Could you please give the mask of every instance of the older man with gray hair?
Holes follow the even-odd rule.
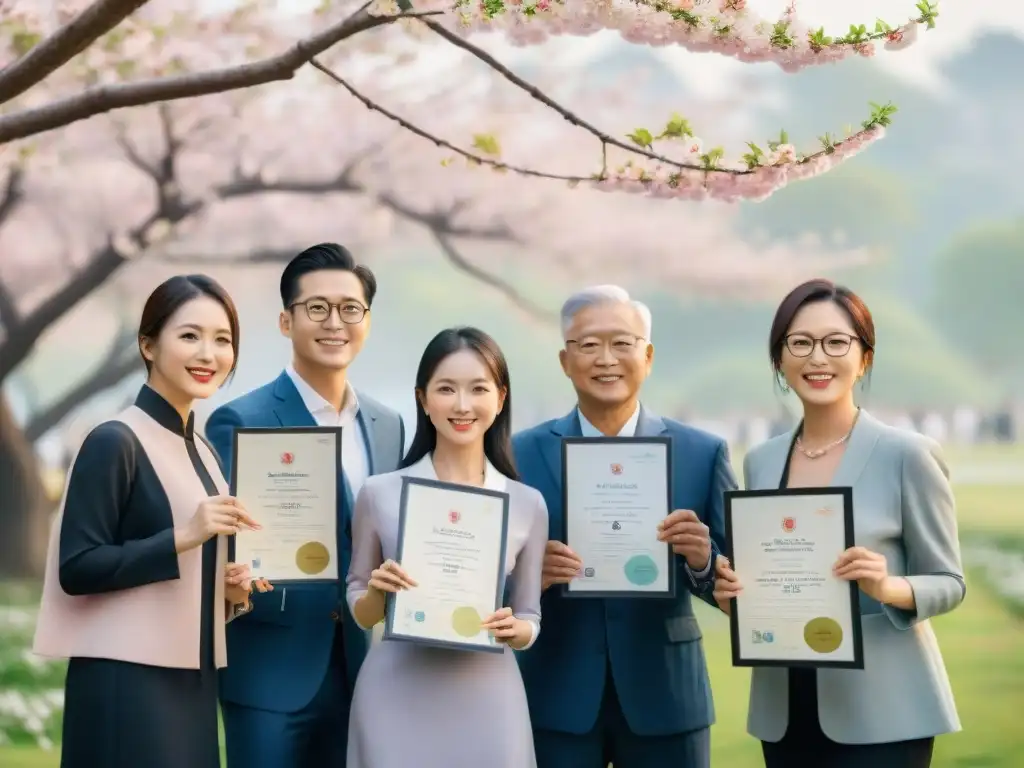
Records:
[[[714,557],[724,550],[724,492],[737,487],[723,439],[659,416],[639,402],[639,392],[654,363],[651,311],[618,286],[596,286],[571,296],[561,308],[564,347],[559,353],[560,364],[576,391],[577,404],[569,414],[514,435],[513,444],[521,480],[542,492],[549,510],[549,540],[544,563],[542,605],[543,629],[532,649],[519,655],[534,730],[538,768],[622,768],[708,768],[710,761],[710,727],[715,717],[699,625],[692,611],[691,592],[713,606]],[[672,513],[662,522],[661,539],[670,543],[677,556],[679,582],[689,587],[673,599],[565,598],[554,585],[567,584],[578,575],[581,559],[559,540],[563,526],[561,446],[563,437],[668,436],[672,441]]]

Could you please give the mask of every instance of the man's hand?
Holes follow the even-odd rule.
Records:
[[[567,584],[578,575],[582,566],[582,560],[564,543],[554,540],[548,540],[543,563],[542,578],[542,591],[546,591],[552,584]]]
[[[658,540],[670,543],[674,552],[684,557],[692,570],[701,571],[709,564],[711,553],[710,531],[708,526],[702,523],[693,510],[675,510],[658,525]]]

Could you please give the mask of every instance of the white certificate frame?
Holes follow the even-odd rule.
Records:
[[[864,669],[863,637],[859,587],[855,581],[846,583],[831,574],[831,565],[842,552],[854,545],[853,492],[851,487],[800,487],[802,488],[726,491],[725,496],[725,534],[732,567],[743,583],[745,566],[757,555],[746,556],[765,546],[764,524],[759,520],[757,526],[743,525],[750,516],[773,515],[779,524],[779,534],[800,533],[802,517],[814,533],[828,530],[839,539],[826,549],[828,561],[815,577],[828,591],[828,600],[838,600],[842,604],[816,611],[816,615],[805,621],[803,617],[786,617],[773,610],[744,612],[744,604],[756,594],[750,589],[730,601],[730,630],[733,667],[773,667],[827,669]],[[774,618],[756,619],[764,626],[750,627],[746,616],[752,613],[774,614]],[[836,649],[816,651],[810,644],[815,636],[826,647],[838,642]],[[782,645],[797,646],[801,652],[793,655],[775,651]],[[835,514],[835,506],[841,507],[841,514],[826,522],[822,515]],[[800,589],[805,585],[781,584],[781,590]],[[798,629],[803,633],[803,645],[793,635]],[[826,629],[818,630],[811,622],[825,623]],[[780,645],[775,645],[776,633],[782,633]],[[760,567],[755,562],[751,567],[755,575]],[[741,642],[750,631],[750,643]],[[743,541],[752,536],[761,541]],[[760,653],[749,651],[756,647]]]
[[[340,544],[338,540],[339,501],[343,492],[341,448],[342,444],[342,428],[315,427],[239,427],[234,431],[230,486],[231,494],[241,501],[255,520],[264,527],[258,531],[242,530],[229,538],[229,558],[233,561],[249,564],[253,578],[264,578],[277,585],[302,584],[337,584],[343,576],[340,572]],[[333,466],[331,479],[323,478],[316,483],[317,491],[323,495],[315,503],[321,514],[324,531],[313,535],[297,546],[316,550],[313,557],[306,558],[306,562],[322,562],[326,556],[326,566],[319,572],[305,574],[297,563],[294,570],[286,570],[279,573],[263,563],[264,555],[254,553],[260,550],[263,538],[274,536],[275,528],[263,505],[255,502],[262,492],[258,487],[249,487],[259,477],[268,477],[273,471],[285,475],[278,467],[285,466],[295,474],[303,474],[297,470],[325,471],[319,464]],[[242,469],[247,461],[271,462],[276,455],[278,461],[274,468]],[[303,459],[308,449],[327,453],[311,466]],[[291,546],[290,536],[277,546]]]
[[[415,547],[426,542],[412,540],[407,535],[410,525],[410,516],[416,516],[418,506],[452,499],[452,495],[475,497],[468,515],[494,514],[497,519],[489,521],[491,532],[497,525],[499,540],[495,562],[491,563],[495,577],[493,600],[487,599],[485,614],[482,604],[459,606],[458,610],[473,610],[481,621],[501,608],[504,598],[506,576],[505,571],[510,501],[508,493],[489,489],[409,476],[403,476],[395,561],[410,570],[409,577],[419,581],[415,568],[409,565],[410,560],[421,560],[427,557],[415,551]],[[488,653],[504,653],[506,644],[483,630],[464,640],[455,639],[448,632],[441,636],[427,633],[420,585],[411,589],[387,595],[382,640],[408,642],[437,648]],[[458,511],[448,502],[443,507],[452,507],[447,513],[449,525],[457,525],[467,513]],[[421,633],[407,629],[421,623],[425,630]],[[401,615],[403,619],[412,618],[412,623],[403,620],[401,628],[397,618]],[[488,570],[485,564],[481,564],[481,574]],[[490,589],[481,589],[482,593],[490,595]],[[433,495],[435,500],[426,500]],[[420,508],[420,515],[426,515]]]
[[[673,494],[673,444],[670,436],[648,436],[632,437],[603,436],[599,437],[563,437],[561,445],[562,461],[562,541],[585,560],[581,576],[561,586],[561,596],[575,599],[604,598],[673,599],[677,596],[679,557],[673,552],[670,543],[657,541],[657,524],[671,513]],[[586,547],[574,546],[571,533],[575,526],[571,518],[576,500],[573,493],[574,487],[569,481],[570,451],[594,451],[607,455],[609,445],[633,449],[647,445],[654,451],[664,453],[663,459],[648,457],[664,468],[664,503],[659,502],[658,518],[646,521],[650,529],[651,543],[648,549],[654,554],[638,553],[633,556],[646,558],[646,567],[660,565],[665,576],[665,588],[647,588],[641,585],[635,587],[616,589],[586,588],[586,580],[595,573],[587,564]],[[621,461],[608,462],[604,456],[599,466],[607,467],[612,477],[624,471]],[[612,529],[619,525],[619,521],[612,521]]]

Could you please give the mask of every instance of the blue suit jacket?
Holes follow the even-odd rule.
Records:
[[[223,700],[250,707],[279,712],[295,712],[307,705],[319,689],[329,664],[334,634],[339,620],[343,629],[349,696],[369,644],[369,634],[355,624],[344,599],[344,578],[351,560],[351,500],[339,500],[340,585],[291,585],[252,596],[253,610],[227,624],[228,667],[221,672],[220,695]],[[282,373],[276,380],[217,408],[206,423],[206,436],[223,462],[226,476],[230,477],[234,430],[239,427],[301,427],[317,425],[287,373]],[[400,415],[359,392],[359,418],[367,437],[370,475],[395,471],[404,452],[404,426]]]
[[[524,679],[534,728],[581,734],[591,731],[597,721],[609,663],[622,710],[632,732],[642,735],[667,735],[708,727],[714,722],[714,710],[699,626],[693,612],[690,592],[712,604],[714,567],[704,580],[694,580],[679,556],[679,593],[675,599],[565,598],[557,585],[542,594],[542,631],[533,647],[517,655]],[[692,509],[711,530],[713,557],[724,550],[724,491],[737,488],[726,443],[713,435],[660,417],[642,407],[636,431],[636,436],[670,436],[673,444],[673,509]],[[561,438],[582,435],[576,408],[568,415],[514,435],[513,442],[516,462],[523,481],[542,492],[549,510],[549,539],[562,540],[563,510],[561,467]]]

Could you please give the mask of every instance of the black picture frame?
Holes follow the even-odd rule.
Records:
[[[632,445],[656,445],[665,450],[665,473],[666,481],[664,518],[669,515],[673,507],[673,442],[670,436],[647,436],[625,437],[615,436],[581,437],[571,436],[562,438],[561,445],[562,499],[561,540],[572,548],[569,538],[570,494],[570,485],[567,481],[569,452],[575,446],[589,446],[615,444]],[[663,590],[595,590],[573,591],[570,584],[561,585],[560,596],[571,599],[613,598],[660,599],[673,599],[677,596],[678,582],[678,570],[682,558],[674,554],[670,544],[666,542],[664,546],[664,558],[662,562],[668,576],[668,587]]]
[[[503,607],[506,576],[505,569],[508,541],[508,530],[510,511],[510,497],[506,492],[418,477],[402,476],[402,484],[395,561],[401,566],[406,548],[406,523],[409,513],[410,487],[419,486],[499,499],[502,503],[501,539],[499,548],[493,613]],[[437,648],[488,653],[504,653],[506,643],[496,641],[487,645],[477,643],[446,640],[395,631],[396,594],[390,592],[386,597],[385,617],[382,635],[382,640],[405,642]]]
[[[344,580],[346,576],[341,567],[341,546],[338,527],[338,513],[344,492],[342,469],[342,428],[338,427],[307,426],[303,427],[239,427],[234,430],[232,438],[232,455],[230,485],[231,496],[238,496],[239,445],[243,435],[256,435],[319,434],[332,436],[336,458],[334,510],[336,510],[334,535],[338,574],[336,578],[285,579],[267,578],[276,586],[315,584],[328,584],[335,585]],[[236,538],[238,534],[234,534],[228,537],[228,557],[230,561],[236,561]]]
[[[848,591],[853,651],[853,660],[759,659],[744,658],[740,652],[739,607],[735,598],[731,601],[729,618],[732,661],[733,667],[759,667],[825,669],[864,669],[864,654],[862,620],[860,606],[859,585],[855,582],[850,582]],[[805,487],[781,489],[742,490],[726,491],[725,496],[725,533],[728,552],[735,553],[735,540],[736,530],[733,518],[733,500],[740,498],[827,496],[841,499],[843,508],[844,550],[855,545],[855,533],[853,511],[853,490],[849,487],[834,486],[830,487]],[[734,569],[743,567],[734,561],[730,564]]]

